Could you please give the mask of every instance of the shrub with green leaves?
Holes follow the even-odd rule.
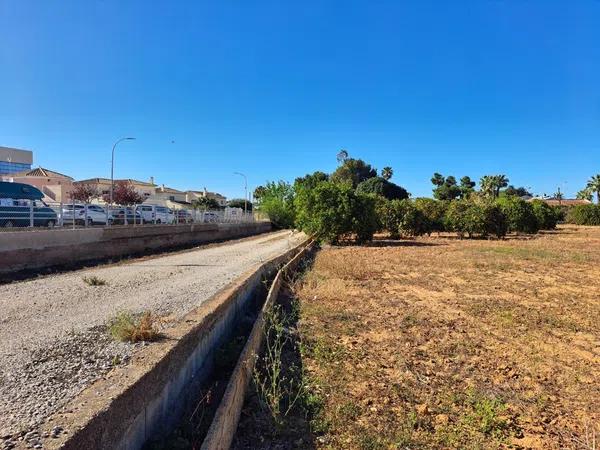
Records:
[[[428,222],[422,211],[418,209],[412,201],[406,199],[402,200],[392,200],[381,203],[378,208],[378,215],[380,219],[381,228],[389,232],[392,238],[415,236],[419,236],[429,232]]]
[[[570,208],[567,214],[567,222],[574,224],[581,225],[600,225],[600,206],[592,204],[588,204],[584,205],[578,205]]]
[[[295,201],[297,223],[298,227],[309,234],[313,234],[325,242],[336,244],[342,240],[354,237],[358,243],[370,240],[379,226],[375,210],[375,197],[371,195],[356,193],[350,184],[327,181],[321,181],[312,188],[298,188]]]
[[[508,230],[511,232],[516,232],[532,234],[538,232],[539,230],[538,220],[534,212],[532,204],[515,196],[506,196],[496,200],[496,202],[505,216],[508,223]]]
[[[429,198],[417,198],[415,201],[415,206],[424,216],[427,223],[427,233],[444,231],[444,218],[449,202],[436,200]]]
[[[451,202],[446,212],[445,221],[445,226],[448,231],[456,231],[462,238],[465,234],[469,237],[478,236],[485,237],[493,235],[499,238],[506,235],[508,228],[508,224],[505,216],[499,207],[493,203],[479,199],[474,200],[459,200]]]
[[[258,208],[268,216],[275,228],[293,228],[295,216],[294,205],[294,189],[290,184],[283,181],[277,182],[268,182],[262,189]]]
[[[389,200],[398,199],[406,199],[409,197],[409,193],[404,188],[389,181],[382,177],[373,177],[361,182],[357,187],[357,192],[368,194],[376,194],[384,197]]]
[[[546,230],[550,230],[555,229],[558,222],[560,220],[561,214],[560,208],[553,207],[542,201],[536,199],[531,202],[532,209],[537,221],[539,229]]]

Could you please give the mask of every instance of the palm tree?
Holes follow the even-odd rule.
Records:
[[[600,206],[600,174],[598,174],[591,177],[587,184],[587,188],[591,191],[596,193],[597,198],[597,202]]]
[[[381,174],[382,178],[383,178],[386,180],[388,180],[392,178],[393,174],[393,170],[391,167],[387,166],[382,169]]]
[[[558,200],[559,202],[559,206],[562,205],[562,201],[564,197],[563,193],[560,190],[560,186],[557,191],[554,195],[554,198]]]
[[[348,159],[349,155],[347,151],[343,149],[342,149],[338,152],[337,156],[337,160],[340,164],[344,162]]]
[[[480,185],[480,191],[486,196],[494,196],[495,192],[495,182],[493,178],[493,176],[486,175],[481,178],[479,183]]]
[[[576,196],[577,199],[592,201],[593,195],[592,189],[586,188],[579,191]]]
[[[502,188],[504,188],[508,186],[509,180],[505,175],[496,175],[492,177],[494,184],[494,196],[495,198],[499,197],[501,187]]]

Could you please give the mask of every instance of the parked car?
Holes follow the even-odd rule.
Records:
[[[30,226],[32,212],[33,214],[33,225],[38,226],[53,227],[58,223],[58,218],[55,211],[42,201],[43,193],[38,189],[33,186],[21,183],[0,182],[0,226],[9,228],[12,227],[25,227]]]
[[[203,222],[206,223],[215,223],[219,221],[219,216],[217,213],[213,212],[204,212],[203,215]]]
[[[174,219],[174,215],[169,208],[163,206],[153,205],[139,205],[136,209],[142,216],[143,220],[147,223],[168,224],[172,223]]]
[[[192,223],[193,221],[193,217],[189,211],[185,210],[175,210],[175,222],[178,223]]]
[[[81,204],[70,204],[63,206],[62,213],[63,225],[67,225],[72,224],[73,220],[79,225],[87,225],[89,226],[99,224],[106,225],[107,221],[107,217],[105,209],[98,205],[87,205],[87,210],[85,205]]]
[[[109,218],[109,224],[119,225],[130,224],[141,224],[145,223],[142,216],[139,211],[135,211],[135,215],[132,208],[119,208],[111,211]]]

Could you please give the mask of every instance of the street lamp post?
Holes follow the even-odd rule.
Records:
[[[234,172],[234,174],[242,176],[244,178],[245,184],[244,186],[245,188],[244,208],[244,212],[246,216],[247,210],[247,200],[248,196],[247,189],[247,178],[245,174],[238,172]]]
[[[120,139],[115,142],[112,148],[111,169],[111,181],[110,200],[110,204],[111,206],[113,202],[114,180],[114,159],[115,149],[118,143],[119,143],[125,140],[135,140],[135,138],[133,137],[125,137]]]

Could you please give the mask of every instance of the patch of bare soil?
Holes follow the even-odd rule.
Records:
[[[313,444],[321,448],[474,448],[591,449],[600,447],[600,228],[565,227],[530,239],[486,240],[460,240],[436,236],[409,241],[380,241],[369,247],[328,248],[318,253],[313,267],[296,286],[300,302],[300,326],[304,379],[320,408],[310,419],[311,431],[318,435]]]

